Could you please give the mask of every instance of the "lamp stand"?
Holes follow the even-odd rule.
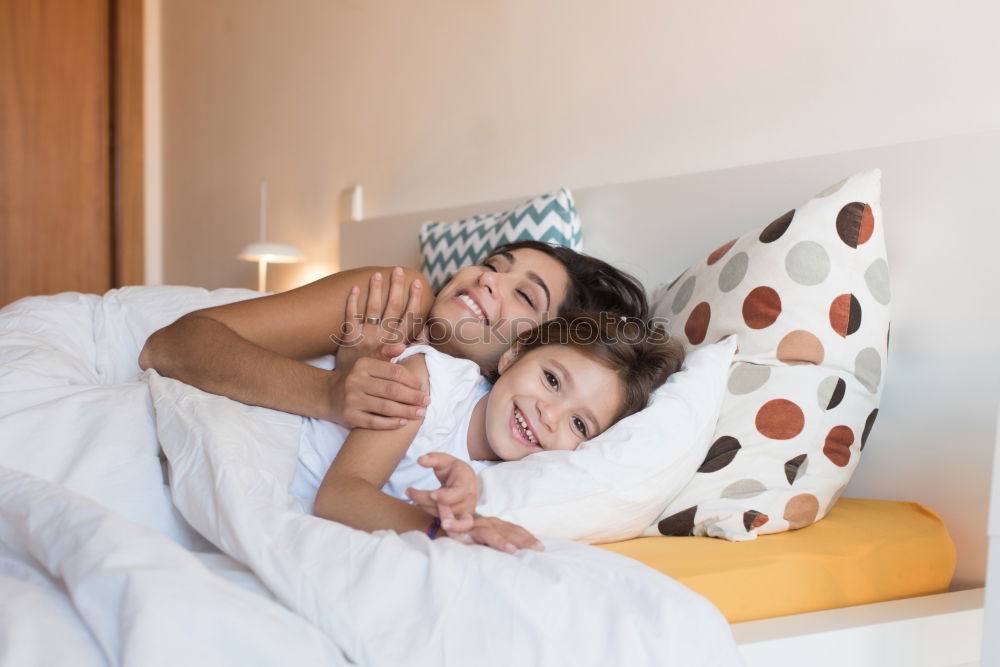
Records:
[[[267,262],[265,258],[260,258],[258,262],[258,291],[262,292],[266,291]]]

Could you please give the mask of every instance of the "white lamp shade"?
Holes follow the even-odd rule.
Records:
[[[247,261],[264,261],[270,263],[295,263],[303,260],[303,252],[296,247],[288,244],[268,243],[253,243],[244,247],[241,252],[237,255],[237,259]]]

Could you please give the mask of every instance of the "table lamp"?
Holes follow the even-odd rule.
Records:
[[[267,216],[267,181],[263,180],[260,186],[260,242],[247,244],[237,256],[238,260],[258,262],[258,291],[266,291],[267,263],[295,263],[303,260],[303,252],[296,247],[288,244],[270,243],[266,242]]]

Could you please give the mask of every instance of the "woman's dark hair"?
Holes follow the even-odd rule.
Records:
[[[685,355],[682,345],[665,334],[662,328],[652,329],[641,320],[612,316],[607,313],[569,313],[547,321],[520,335],[514,344],[518,356],[536,348],[551,344],[572,345],[616,373],[621,383],[624,401],[614,422],[646,408],[651,393],[682,366]]]
[[[636,278],[604,261],[575,251],[568,248],[537,241],[527,240],[504,244],[492,250],[490,256],[512,252],[519,249],[531,249],[544,253],[560,262],[566,269],[569,276],[569,283],[566,295],[556,315],[568,312],[606,312],[633,318],[646,322],[649,317],[649,307],[644,288]]]

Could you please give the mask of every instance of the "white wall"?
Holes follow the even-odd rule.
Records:
[[[357,182],[365,184],[368,215],[378,215],[518,196],[564,184],[575,188],[826,153],[1000,127],[999,41],[1000,5],[989,1],[942,3],[777,0],[767,3],[547,0],[426,0],[418,3],[383,0],[171,0],[162,6],[164,280],[173,283],[254,286],[255,267],[233,259],[239,248],[256,237],[257,182],[270,179],[272,239],[305,248],[307,264],[272,268],[270,288],[287,288],[337,266],[337,221],[343,218],[342,190]]]

